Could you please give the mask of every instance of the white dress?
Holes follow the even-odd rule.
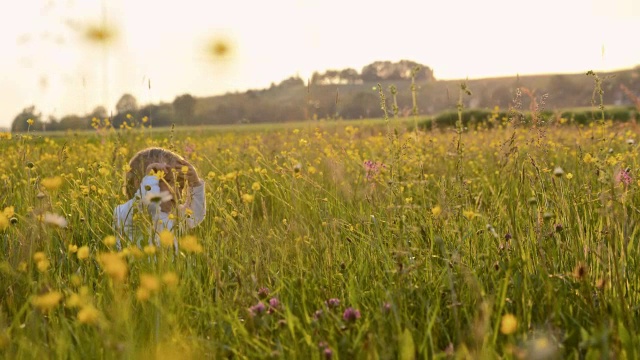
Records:
[[[146,238],[149,245],[160,245],[158,235],[164,228],[173,231],[175,236],[187,229],[193,228],[202,222],[206,213],[204,182],[189,189],[187,194],[190,198],[187,202],[188,206],[180,204],[173,212],[173,218],[167,213],[161,211],[156,198],[165,198],[169,196],[168,192],[160,193],[159,180],[156,176],[147,175],[143,178],[140,188],[132,199],[123,204],[117,206],[114,210],[114,225],[117,241],[117,248],[122,249],[122,242],[129,243],[135,243],[139,248],[147,244],[142,244],[142,240]],[[174,239],[174,247],[178,250],[177,235]],[[176,224],[180,225],[174,230]]]

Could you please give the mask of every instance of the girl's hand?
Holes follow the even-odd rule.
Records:
[[[180,177],[184,177],[184,179],[188,182],[190,186],[198,186],[202,184],[202,181],[199,176],[195,168],[192,164],[185,160],[179,160],[175,167]],[[186,174],[183,170],[183,167],[186,167]]]

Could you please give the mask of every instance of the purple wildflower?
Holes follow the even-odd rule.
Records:
[[[270,299],[269,302],[270,307],[274,308],[278,308],[280,306],[280,302],[279,301],[276,297],[274,297]]]
[[[324,349],[328,347],[328,343],[325,341],[320,341],[318,344],[318,348],[320,349]]]
[[[618,184],[622,183],[626,186],[630,185],[632,183],[632,179],[630,174],[629,171],[625,170],[620,170],[616,175],[615,179]]]
[[[509,233],[506,233],[505,236],[504,235],[506,241],[509,241],[512,237],[513,236]]]
[[[326,359],[332,359],[333,355],[333,352],[331,348],[327,347],[326,347],[323,352]]]
[[[313,319],[317,321],[318,320],[322,317],[323,313],[324,312],[320,309],[318,310],[316,310],[313,315]]]
[[[269,304],[270,308],[269,307],[268,313],[270,314],[274,312],[280,307],[280,303],[278,299],[275,297],[274,297],[269,300]]]
[[[555,224],[555,232],[559,233],[560,232],[563,230],[563,225],[558,223],[559,224]]]
[[[379,162],[375,162],[370,160],[367,160],[363,162],[366,174],[366,180],[370,181],[376,175],[384,168],[386,167],[383,163]]]
[[[328,308],[329,307],[331,309],[336,308],[339,306],[340,302],[340,300],[336,298],[330,298],[325,302]]]
[[[348,322],[354,322],[361,317],[361,315],[360,311],[350,307],[346,309],[345,310],[343,314],[343,319]]]
[[[251,316],[255,316],[260,315],[264,313],[266,309],[266,306],[261,301],[256,304],[257,305],[252,306],[249,308],[249,312]]]

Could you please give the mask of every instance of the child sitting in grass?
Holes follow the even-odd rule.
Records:
[[[125,194],[130,200],[114,208],[114,225],[117,236],[117,247],[121,249],[121,242],[135,242],[138,247],[146,245],[140,243],[143,238],[148,238],[149,245],[153,245],[154,239],[158,245],[158,234],[165,229],[173,231],[177,223],[179,231],[197,226],[204,218],[206,212],[204,182],[199,176],[193,165],[180,156],[168,150],[161,148],[147,148],[135,154],[129,163],[129,168],[125,175]],[[185,203],[179,204],[184,192]],[[177,252],[177,241],[174,237],[174,245]]]

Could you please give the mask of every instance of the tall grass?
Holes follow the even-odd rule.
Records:
[[[296,127],[221,132],[192,128],[166,132],[130,129],[58,138],[27,134],[0,138],[3,157],[0,161],[1,202],[0,239],[0,347],[4,358],[68,357],[73,358],[187,358],[218,357],[261,358],[425,358],[454,356],[464,358],[636,357],[638,345],[639,264],[637,219],[639,206],[638,126],[634,123],[567,126],[545,121],[544,133],[509,120],[492,126],[463,127],[461,119],[455,131],[408,132],[409,123],[388,119],[384,122],[301,123]],[[208,212],[204,222],[191,233],[202,251],[187,237],[177,257],[171,249],[127,247],[118,253],[111,244],[113,207],[123,202],[121,175],[130,155],[147,146],[170,147],[191,159],[206,182]],[[66,227],[47,223],[47,213],[65,217]],[[469,90],[461,86],[461,98]]]

